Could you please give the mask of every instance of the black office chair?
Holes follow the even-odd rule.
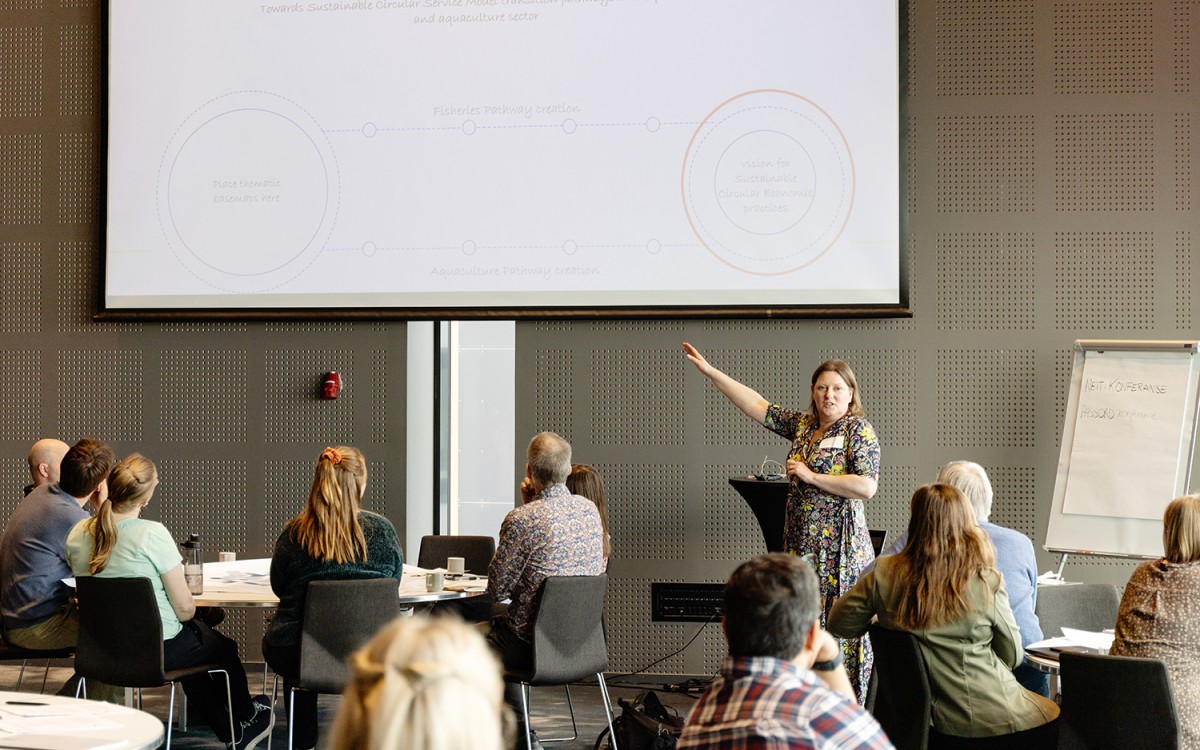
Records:
[[[1081,630],[1097,632],[1115,627],[1121,597],[1116,587],[1110,584],[1068,584],[1043,586],[1038,587],[1035,611],[1045,637],[1061,637],[1063,626]]]
[[[446,566],[448,556],[464,557],[464,568],[466,572],[486,576],[495,551],[495,540],[489,536],[426,535],[422,537],[418,555],[418,566],[422,568],[441,568]],[[468,622],[487,622],[492,618],[494,602],[490,596],[484,595],[465,599],[434,603],[430,608],[436,614],[453,614]]]
[[[495,551],[495,540],[489,536],[426,535],[422,537],[419,549],[417,565],[422,568],[444,568],[448,557],[463,557],[466,572],[486,576]]]
[[[613,750],[617,750],[612,709],[603,673],[607,667],[608,657],[603,625],[603,610],[607,576],[603,574],[597,576],[551,576],[542,585],[539,605],[533,622],[533,657],[531,670],[524,672],[509,672],[505,674],[505,681],[520,683],[527,744],[531,744],[529,711],[531,686],[562,686],[566,689],[573,730],[571,738],[541,738],[542,743],[576,740],[578,732],[568,684],[595,675],[599,685]]]
[[[57,649],[27,649],[8,643],[6,631],[3,635],[3,642],[0,642],[0,662],[20,662],[21,664],[14,690],[19,692],[23,681],[23,677],[29,662],[35,660],[45,660],[45,666],[41,688],[40,692],[44,692],[49,672],[51,660],[60,659],[69,659],[73,657],[75,650],[74,646]]]
[[[399,583],[395,578],[370,579],[320,580],[308,583],[301,632],[299,672],[296,686],[288,695],[288,748],[293,748],[295,690],[300,689],[322,694],[341,694],[350,675],[346,659],[377,632],[400,614]],[[276,675],[272,691],[273,700],[278,687],[278,675]]]
[[[169,671],[164,668],[162,621],[150,579],[142,577],[122,578],[102,578],[94,576],[78,576],[77,581],[80,621],[75,660],[75,671],[80,675],[79,692],[86,696],[86,680],[91,679],[117,686],[137,689],[139,708],[141,703],[141,689],[170,685],[171,689],[166,727],[166,749],[171,747],[176,681],[193,675],[218,672],[225,675],[227,706],[232,706],[231,690],[228,672],[220,664],[205,664]],[[230,710],[230,736],[235,737],[233,716]]]
[[[872,624],[868,630],[874,653],[874,663],[872,681],[874,688],[868,700],[868,708],[884,730],[897,750],[926,750],[929,742],[931,719],[931,690],[926,670],[917,640],[912,634]]]
[[[1175,700],[1165,663],[1154,659],[1063,651],[1060,655],[1060,677],[1063,695],[1058,748],[1062,750],[1107,750],[1114,747],[1123,750],[1166,750],[1179,747],[1179,728]]]

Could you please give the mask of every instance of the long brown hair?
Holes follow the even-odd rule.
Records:
[[[116,523],[113,517],[114,512],[123,513],[148,501],[158,483],[157,467],[150,460],[135,452],[114,466],[108,478],[109,494],[97,510],[96,515],[87,521],[86,529],[94,538],[95,543],[88,574],[96,575],[106,567],[117,539]]]
[[[366,460],[358,449],[347,446],[325,448],[317,460],[313,483],[305,507],[288,525],[301,547],[314,559],[342,564],[367,558],[367,543],[357,516],[361,506],[360,502],[367,478]]]
[[[602,525],[603,538],[603,555],[607,560],[611,555],[611,541],[609,533],[604,482],[595,468],[587,464],[572,464],[571,470],[566,479],[566,485],[569,491],[589,499],[595,504],[599,513]]]
[[[904,629],[919,630],[950,623],[962,617],[970,609],[964,592],[974,578],[995,565],[995,550],[978,524],[968,499],[953,485],[936,483],[919,486],[912,498],[907,544],[895,559],[898,606],[894,615],[898,625]]]

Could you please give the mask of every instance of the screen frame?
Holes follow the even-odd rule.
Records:
[[[910,62],[908,10],[909,0],[896,0],[898,140],[898,302],[894,304],[800,305],[666,305],[518,307],[447,306],[329,307],[114,308],[107,305],[107,255],[109,151],[110,13],[113,0],[103,0],[101,20],[101,118],[99,140],[102,161],[99,187],[100,207],[95,321],[235,321],[274,320],[314,321],[335,320],[384,320],[407,321],[438,320],[622,320],[709,319],[713,318],[764,319],[911,318],[909,279],[910,266],[908,193],[909,167],[908,87]]]

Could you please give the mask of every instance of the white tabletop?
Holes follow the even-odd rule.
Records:
[[[161,720],[146,712],[109,703],[52,695],[0,691],[0,748],[27,750],[149,750],[160,745],[164,736],[164,726]]]
[[[204,564],[204,592],[194,597],[197,606],[218,606],[230,608],[275,608],[280,601],[271,589],[269,580],[270,558],[262,558]],[[427,592],[425,579],[427,571],[416,566],[404,564],[399,590],[401,605],[407,605],[479,596],[486,592],[486,578],[463,577],[446,579],[446,589],[439,592]]]

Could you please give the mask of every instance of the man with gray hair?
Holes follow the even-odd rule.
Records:
[[[510,598],[511,602],[505,614],[492,618],[488,640],[507,670],[526,671],[532,666],[532,632],[541,584],[549,576],[594,576],[604,572],[602,524],[595,503],[572,493],[564,486],[571,467],[571,446],[563,437],[551,432],[541,432],[532,439],[527,450],[526,475],[520,486],[522,505],[509,512],[502,523],[496,552],[488,571],[488,593],[496,603]],[[506,698],[521,722],[521,695],[518,685],[506,682]],[[518,750],[524,747],[525,737],[524,726],[518,728]],[[534,735],[533,747],[540,746]]]
[[[820,598],[816,575],[802,557],[772,552],[741,564],[729,578],[724,590],[722,623],[729,649],[719,675],[690,712],[677,746],[678,750],[756,750],[770,748],[798,748],[829,750],[878,750],[893,747],[874,718],[857,704],[837,640],[819,626]]]
[[[1023,648],[1044,638],[1035,610],[1037,589],[1037,565],[1032,543],[1023,533],[988,522],[993,500],[993,489],[985,470],[978,463],[960,460],[946,463],[939,472],[936,481],[954,486],[966,496],[973,508],[978,523],[991,540],[996,552],[996,566],[1003,576],[1011,607],[1020,632]],[[1019,682],[1029,690],[1049,696],[1048,676],[1025,664],[1021,664],[1013,671]],[[881,551],[881,556],[899,552],[907,542],[907,531]],[[863,574],[875,567],[873,562]]]

